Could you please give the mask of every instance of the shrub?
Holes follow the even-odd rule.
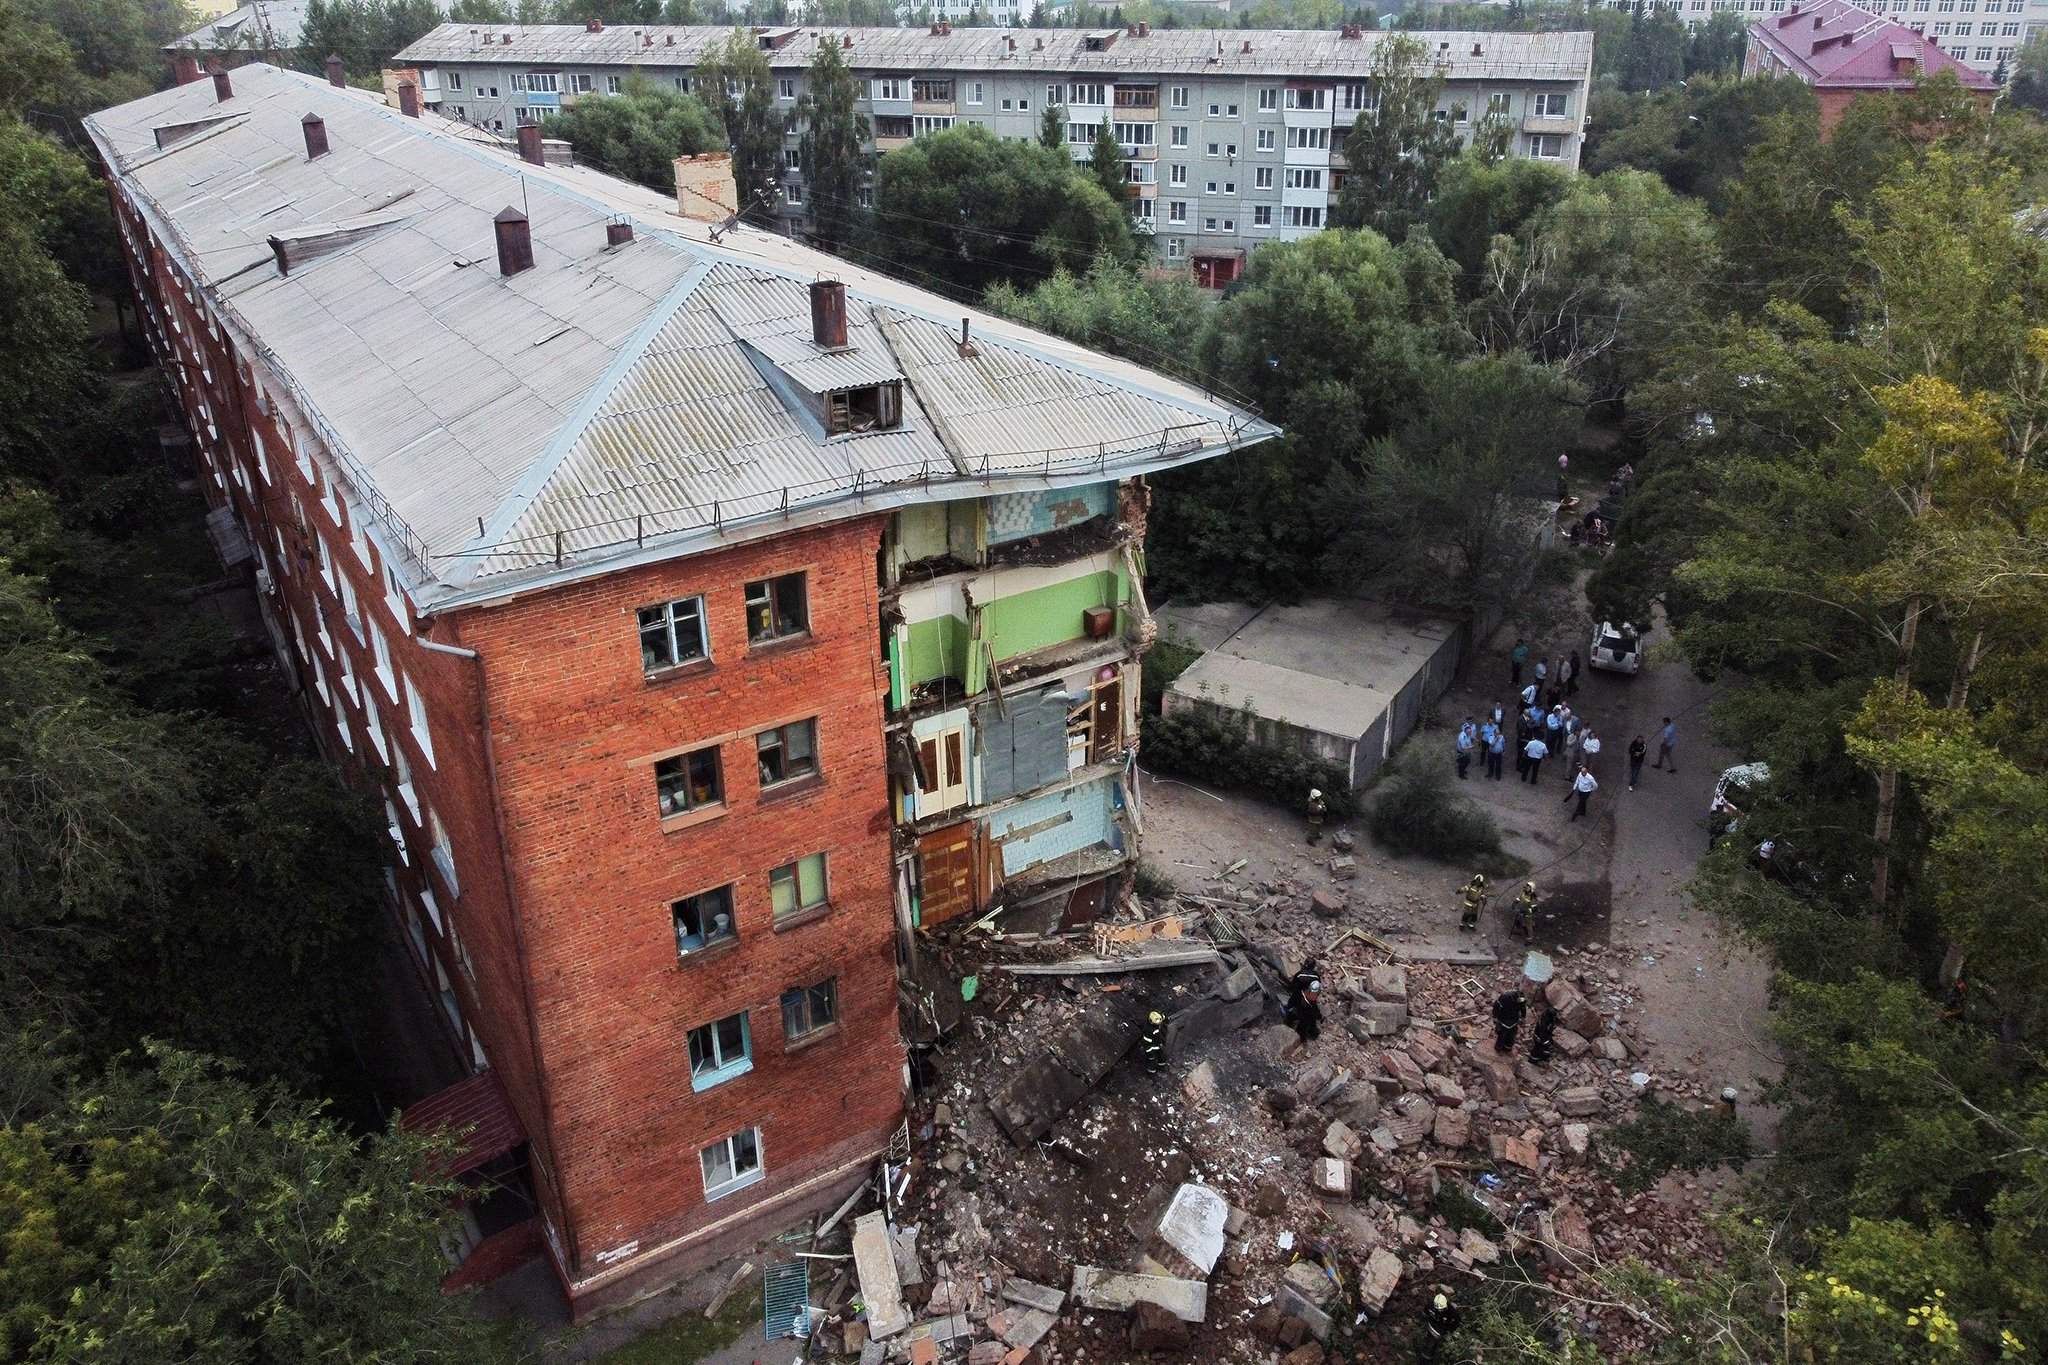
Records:
[[[1610,1131],[1606,1148],[1625,1155],[1626,1161],[1604,1156],[1602,1163],[1625,1194],[1641,1194],[1673,1169],[1694,1173],[1714,1167],[1744,1165],[1752,1155],[1750,1133],[1740,1119],[1716,1109],[1689,1111],[1652,1095],[1645,1096],[1636,1116]]]
[[[1167,688],[1203,654],[1201,648],[1168,633],[1157,639],[1145,655],[1141,680],[1141,702],[1143,715],[1159,716],[1163,710],[1163,697]]]
[[[1499,866],[1509,861],[1502,850],[1499,833],[1492,817],[1474,802],[1453,790],[1441,765],[1429,761],[1421,746],[1412,746],[1380,781],[1368,817],[1368,828],[1376,841],[1395,854],[1419,853],[1439,860],[1470,865]]]
[[[1344,768],[1305,752],[1266,745],[1250,739],[1250,710],[1225,711],[1205,707],[1195,711],[1145,717],[1142,730],[1142,754],[1149,769],[1217,785],[1255,791],[1299,811],[1311,786],[1323,790],[1331,819],[1341,820],[1358,813]]]

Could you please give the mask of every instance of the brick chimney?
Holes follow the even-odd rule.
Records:
[[[590,33],[602,33],[604,30],[604,21],[600,18],[591,18],[586,21],[586,31]]]
[[[209,63],[208,70],[212,80],[217,102],[226,102],[232,99],[233,93],[229,74],[217,58]]]
[[[1149,21],[1141,20],[1137,25],[1136,31],[1138,37],[1147,37],[1150,33]]]
[[[616,248],[634,240],[634,229],[631,221],[617,220],[607,223],[606,229],[607,246]]]
[[[508,277],[532,268],[534,263],[530,235],[530,226],[527,217],[516,209],[508,206],[495,216],[494,225],[497,252],[501,275]]]
[[[330,54],[325,60],[325,70],[328,83],[337,88],[345,88],[346,83],[343,60],[338,54]]]
[[[538,166],[545,164],[542,146],[542,131],[540,126],[535,124],[518,125],[516,132],[519,155],[522,160]]]
[[[854,41],[851,35],[842,35],[842,49],[850,49],[854,46]]]
[[[196,82],[202,73],[196,56],[188,52],[179,52],[173,59],[172,65],[175,84],[180,85]]]
[[[1242,41],[1241,54],[1248,54],[1252,52],[1252,42],[1248,38]]]
[[[653,34],[643,32],[641,36],[643,40],[643,48],[651,48],[654,44]]]
[[[317,115],[309,113],[302,118],[302,129],[308,161],[315,159],[328,153],[329,147],[324,121]]]
[[[820,280],[812,283],[809,289],[814,342],[822,349],[841,349],[847,346],[847,323],[845,287],[842,281]]]
[[[407,117],[420,118],[420,100],[417,86],[408,81],[398,84],[398,95],[400,112]]]

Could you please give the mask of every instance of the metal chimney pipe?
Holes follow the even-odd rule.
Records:
[[[226,102],[232,99],[233,93],[229,74],[217,59],[210,63],[208,68],[214,87],[217,102]]]
[[[308,160],[316,159],[328,153],[329,145],[323,120],[316,115],[309,113],[302,118],[302,129]]]
[[[843,281],[819,280],[809,286],[814,341],[820,348],[837,349],[847,346],[847,322],[845,288]]]
[[[400,111],[405,117],[420,118],[420,104],[418,88],[410,82],[401,82],[398,86],[399,105]]]
[[[325,66],[326,76],[329,84],[337,88],[345,88],[346,83],[343,60],[338,54],[330,54],[325,60]]]
[[[517,127],[517,145],[521,159],[537,166],[545,164],[542,147],[542,130],[538,124],[528,124]]]

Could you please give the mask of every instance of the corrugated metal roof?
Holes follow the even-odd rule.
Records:
[[[308,0],[253,0],[228,13],[214,17],[205,24],[167,44],[167,49],[193,49],[208,52],[223,48],[259,51],[280,51],[300,46]]]
[[[368,97],[265,65],[234,71],[233,118],[159,152],[152,130],[220,111],[209,81],[176,88],[93,116],[87,124],[110,164],[230,322],[260,349],[352,488],[392,539],[417,557],[421,604],[507,591],[533,575],[656,552],[688,553],[750,519],[857,515],[881,489],[898,502],[1004,490],[1003,476],[1072,481],[1093,471],[1110,478],[1267,439],[1275,428],[1182,383],[967,309],[771,234],[737,229],[713,240],[656,194],[578,168],[529,168],[437,118],[405,119]],[[902,426],[826,440],[790,396],[903,379]],[[827,275],[848,283],[848,350],[822,351],[810,338],[808,283]],[[497,270],[492,217],[509,204],[529,214],[535,268],[507,278]],[[266,243],[270,234],[316,234],[367,221],[375,226],[280,276]],[[327,121],[329,154],[305,159],[299,119],[310,110]],[[631,243],[608,247],[604,226],[624,215],[639,226]],[[963,357],[955,329],[964,312],[975,342]]]
[[[861,71],[963,71],[1118,75],[1301,76],[1361,79],[1369,74],[1372,50],[1390,35],[1372,28],[1350,39],[1335,30],[1154,30],[1142,37],[1114,30],[1105,50],[1089,50],[1090,34],[1071,29],[954,28],[939,36],[924,28],[804,27],[783,47],[766,54],[772,69],[805,68],[820,42],[838,43],[849,66]],[[395,66],[435,63],[676,67],[698,65],[707,48],[722,45],[733,30],[719,26],[612,25],[594,34],[581,25],[476,25],[446,22],[398,53]],[[1584,81],[1590,72],[1593,36],[1590,31],[1523,34],[1459,31],[1414,31],[1453,79],[1526,79]]]

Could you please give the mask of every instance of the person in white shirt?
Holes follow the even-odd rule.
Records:
[[[1581,764],[1566,799],[1569,803],[1576,796],[1577,806],[1569,820],[1574,820],[1586,814],[1588,800],[1599,785],[1585,765]]]
[[[1583,765],[1590,770],[1602,747],[1600,737],[1588,726],[1583,732],[1580,744]]]
[[[1532,784],[1537,784],[1541,761],[1550,753],[1549,747],[1542,738],[1536,737],[1529,740],[1524,747],[1523,754],[1525,761],[1523,772],[1523,779]]]

